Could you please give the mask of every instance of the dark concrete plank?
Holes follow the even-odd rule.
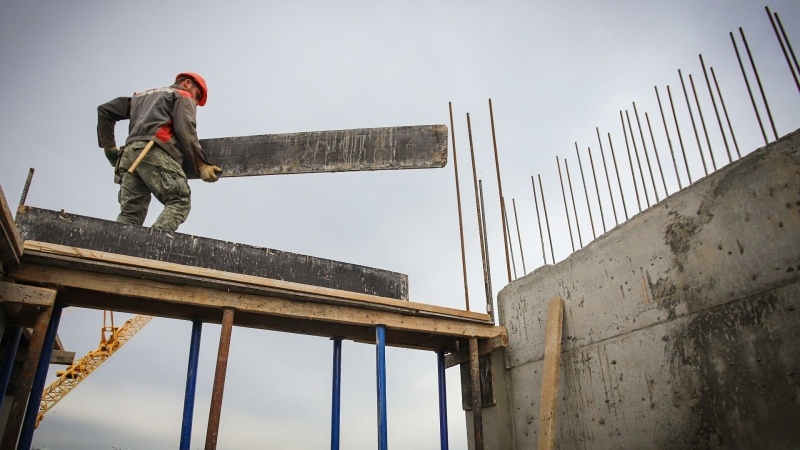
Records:
[[[168,233],[151,228],[122,224],[111,221],[25,206],[17,214],[17,229],[24,240],[32,240],[198,267],[299,283],[408,301],[408,283],[406,275],[398,273],[330,260],[253,246],[176,233]]]
[[[200,142],[210,161],[224,169],[223,177],[251,176],[283,174],[433,168],[444,167],[447,161],[447,127],[443,125],[411,126],[311,132],[205,139]]]

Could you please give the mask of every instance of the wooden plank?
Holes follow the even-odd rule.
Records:
[[[508,343],[508,337],[504,334],[487,340],[479,341],[479,355],[482,356],[490,354],[496,350],[506,347]],[[448,354],[445,357],[445,367],[448,368],[468,362],[470,360],[468,347]]]
[[[0,261],[4,267],[17,267],[19,264],[19,260],[22,253],[22,242],[15,226],[13,216],[6,201],[5,196],[0,186]]]
[[[447,128],[444,124],[310,132],[204,139],[199,142],[212,162],[223,168],[222,177],[230,177],[306,173],[433,168],[444,167],[447,161]]]
[[[546,326],[545,347],[545,352],[543,368],[539,422],[538,445],[538,450],[555,450],[556,424],[556,410],[558,398],[558,388],[560,361],[564,303],[562,298],[555,297],[549,302]]]
[[[5,303],[18,304],[27,307],[52,307],[55,301],[57,291],[50,289],[23,285],[5,282],[0,282],[0,299]]]
[[[164,231],[72,214],[29,207],[21,207],[17,216],[17,227],[23,239],[80,248],[227,272],[266,278],[403,300],[408,300],[408,280],[406,275],[394,272],[271,249]]]
[[[284,281],[226,272],[134,257],[33,241],[25,241],[26,255],[24,261],[38,264],[55,265],[64,267],[152,279],[159,281],[173,281],[163,273],[185,275],[191,277],[189,281],[201,284],[203,279],[218,280],[224,282],[233,282],[238,285],[227,284],[225,288],[229,290],[267,294],[294,299],[310,299],[331,303],[356,305],[381,309],[391,308],[396,311],[419,315],[457,317],[484,322],[491,322],[490,316],[484,314],[369,295]],[[265,289],[257,291],[236,288],[242,284]],[[59,258],[48,258],[52,255]],[[155,274],[161,273],[160,277]]]
[[[480,369],[478,345],[478,341],[476,337],[469,337],[470,371],[472,409],[473,433],[473,442],[475,450],[484,450],[482,412],[482,402],[480,378]]]
[[[157,307],[167,309],[169,305],[182,305],[217,310],[227,307],[232,307],[239,311],[275,316],[340,324],[372,327],[378,324],[386,325],[390,329],[419,333],[460,337],[475,336],[485,340],[505,333],[505,328],[465,320],[458,317],[426,317],[360,308],[225,291],[195,286],[179,285],[116,275],[81,271],[57,267],[35,266],[24,264],[9,274],[18,281],[76,288],[124,297],[148,300]],[[99,307],[136,313],[151,314],[130,306],[123,309],[117,307],[125,305],[110,302],[104,305],[90,304],[77,296],[69,297],[62,294],[60,298],[67,304],[74,306]]]

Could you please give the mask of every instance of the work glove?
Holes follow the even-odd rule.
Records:
[[[112,167],[116,167],[117,161],[119,157],[120,153],[118,148],[117,147],[114,147],[110,148],[104,149],[104,153],[105,155]]]
[[[200,176],[203,181],[211,183],[216,182],[218,179],[217,173],[221,173],[222,169],[214,165],[208,164],[203,164],[199,169]]]

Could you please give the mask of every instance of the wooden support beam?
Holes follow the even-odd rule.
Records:
[[[145,259],[270,279],[404,300],[408,300],[408,280],[406,275],[384,270],[265,248],[176,233],[168,233],[160,230],[60,212],[22,206],[18,212],[16,224],[21,236],[27,241],[36,241]]]
[[[539,422],[538,445],[538,450],[550,450],[555,449],[556,422],[556,410],[558,399],[558,387],[564,303],[561,297],[555,297],[549,302],[545,335],[545,352],[543,368]]]
[[[22,241],[14,224],[14,218],[8,205],[4,194],[0,186],[0,264],[0,270],[4,267],[15,267],[19,265],[20,257],[22,254]]]
[[[480,356],[482,356],[490,354],[496,350],[506,347],[508,343],[507,335],[503,334],[486,340],[479,341],[478,351]],[[463,348],[445,356],[445,367],[448,368],[465,363],[470,361],[469,348]]]
[[[234,320],[234,310],[231,308],[224,308],[223,314],[217,361],[214,378],[207,431],[205,445],[205,450],[215,450],[217,446],[222,404],[229,352],[232,330]]]
[[[219,322],[218,309],[232,307],[237,310],[236,325],[291,331],[292,325],[307,323],[308,327],[295,332],[306,334],[321,335],[316,332],[307,332],[309,328],[329,324],[331,333],[326,333],[326,338],[338,335],[351,339],[347,334],[337,332],[339,328],[345,331],[384,323],[388,329],[413,334],[425,342],[424,336],[438,335],[449,337],[451,341],[470,336],[486,339],[505,334],[505,328],[463,317],[464,311],[450,316],[439,312],[432,317],[418,314],[424,305],[403,311],[397,308],[391,311],[371,309],[361,306],[349,306],[283,298],[270,295],[257,295],[205,287],[173,284],[145,279],[56,267],[24,264],[10,274],[19,282],[61,286],[67,289],[58,296],[67,305],[179,318],[201,317],[211,322]],[[387,333],[388,344],[394,345],[391,334]],[[240,322],[240,316],[255,316]],[[353,340],[363,339],[363,336],[353,336]],[[398,342],[398,346],[407,346],[405,342]],[[279,324],[281,320],[288,321],[283,326]]]
[[[433,168],[444,167],[447,161],[447,128],[444,124],[311,132],[204,139],[199,142],[212,162],[223,168],[222,177],[229,177],[307,173]]]
[[[472,407],[473,431],[473,441],[475,450],[484,450],[482,419],[482,404],[478,342],[476,337],[469,337],[470,371]]]
[[[16,304],[25,307],[52,307],[54,303],[56,295],[56,291],[49,289],[4,282],[0,282],[0,301],[11,304]]]

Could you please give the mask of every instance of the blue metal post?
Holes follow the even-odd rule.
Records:
[[[331,338],[334,342],[333,359],[332,404],[331,435],[331,450],[339,450],[340,432],[340,409],[341,379],[341,350],[342,338],[338,337]]]
[[[186,386],[184,406],[181,434],[179,450],[190,450],[193,415],[197,375],[202,326],[202,320],[198,319],[194,319],[192,328]]]
[[[4,353],[2,362],[0,365],[0,408],[2,408],[3,402],[10,378],[14,362],[18,348],[22,332],[22,327],[8,327],[9,333],[8,332],[9,337],[6,349]]]
[[[438,374],[439,402],[439,420],[440,436],[441,450],[449,450],[447,413],[446,396],[445,362],[444,350],[437,350]]]
[[[59,325],[63,307],[61,304],[55,304],[52,311],[49,322],[30,393],[17,448],[26,450],[30,449],[35,428],[43,391],[45,384]]]
[[[388,450],[388,436],[387,417],[386,394],[386,377],[385,344],[385,325],[376,325],[376,332],[377,341],[376,350],[377,391],[378,403],[378,450]]]

